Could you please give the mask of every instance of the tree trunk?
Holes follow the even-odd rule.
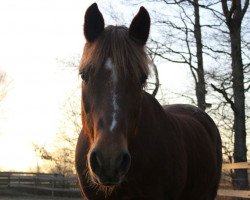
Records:
[[[206,90],[204,77],[203,58],[203,51],[201,30],[200,21],[199,7],[198,0],[194,0],[194,5],[193,3],[194,9],[195,22],[194,25],[194,34],[196,42],[196,47],[197,67],[197,75],[196,92],[197,103],[199,108],[205,111],[206,107],[206,102],[205,98],[206,94]]]
[[[244,77],[243,64],[242,60],[241,41],[241,24],[245,13],[249,5],[249,0],[245,0],[244,8],[242,9],[241,1],[237,0],[232,0],[231,4],[228,5],[228,0],[221,0],[223,12],[225,17],[227,26],[229,30],[230,36],[231,49],[232,67],[232,83],[233,87],[234,107],[233,112],[234,110],[234,162],[247,162],[246,132],[245,106]],[[235,189],[249,189],[248,176],[247,169],[242,169],[240,170],[235,170],[234,178],[233,183]],[[230,9],[227,7],[230,5]]]
[[[234,152],[234,162],[246,162],[247,160],[246,134],[245,117],[245,101],[244,80],[244,76],[242,59],[241,50],[241,22],[233,21],[236,23],[231,23],[230,30],[231,47],[232,65],[232,74],[233,78],[232,80],[233,84],[234,104],[235,109],[234,110],[234,129],[235,133]],[[247,170],[235,170],[235,177],[234,184],[235,188],[240,189],[248,189],[248,179]]]

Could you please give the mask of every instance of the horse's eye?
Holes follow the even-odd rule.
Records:
[[[87,78],[85,73],[81,73],[80,75],[83,81],[87,82]]]
[[[81,71],[80,74],[81,77],[84,82],[87,83],[89,79],[89,70],[87,69],[85,69]]]

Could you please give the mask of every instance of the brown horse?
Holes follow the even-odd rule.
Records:
[[[87,42],[85,46],[80,67],[80,73],[83,79],[82,88],[82,121],[83,127],[79,137],[76,149],[76,167],[83,199],[96,200],[106,199],[111,200],[212,200],[216,197],[221,171],[222,156],[221,151],[221,141],[218,129],[211,118],[204,112],[192,105],[170,105],[162,107],[153,96],[143,90],[149,72],[148,63],[148,58],[145,52],[144,46],[148,38],[150,26],[150,17],[145,8],[141,7],[139,12],[134,18],[129,28],[122,26],[109,26],[104,29],[104,20],[96,4],[92,4],[85,13],[84,34]]]

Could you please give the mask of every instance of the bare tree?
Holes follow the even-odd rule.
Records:
[[[80,132],[82,128],[81,119],[81,110],[80,106],[81,102],[80,100],[81,96],[81,92],[78,85],[78,87],[72,89],[72,91],[67,95],[61,108],[61,116],[62,116],[57,132],[55,139],[53,142],[53,149],[45,144],[43,145],[34,144],[34,150],[36,153],[38,158],[44,160],[43,165],[47,172],[58,173],[65,175],[65,176],[75,174],[74,158],[75,150],[76,143]],[[80,60],[80,56],[75,56],[57,60],[59,65],[60,69],[68,73],[72,73],[76,75],[75,77],[77,80],[78,68],[78,64]]]
[[[198,107],[205,111],[206,107],[206,100],[205,95],[206,97],[206,91],[204,75],[203,56],[203,52],[202,37],[200,19],[200,10],[198,2],[198,0],[194,0],[192,3],[192,4],[194,8],[194,31],[194,35],[196,43],[196,47],[197,67],[197,79],[196,86],[195,90],[196,90],[197,101]]]
[[[154,75],[154,80],[155,78],[154,82],[149,82],[148,80],[147,84],[153,85],[153,88],[151,89],[147,88],[148,90],[152,90],[151,94],[155,97],[157,94],[160,88],[160,83],[158,70],[155,60],[156,56],[152,51],[151,52],[149,48],[148,51],[147,50],[149,56],[151,60],[151,65]]]
[[[11,82],[10,81],[7,76],[7,75],[4,71],[0,69],[0,117],[2,118],[4,114],[3,114],[5,110],[5,109],[3,105],[3,100],[4,100],[6,96],[8,91],[9,91],[10,87],[9,87]],[[0,127],[1,129],[1,124]]]
[[[248,8],[249,2],[248,0],[244,1],[244,6],[241,5],[241,1],[234,1],[220,0],[221,5],[220,9],[214,7],[212,10],[215,20],[222,26],[211,29],[212,37],[215,38],[214,43],[210,41],[210,44],[206,44],[207,50],[210,51],[209,55],[214,59],[213,62],[216,67],[217,72],[213,71],[208,73],[208,77],[212,78],[211,82],[213,82],[210,87],[224,98],[217,102],[218,108],[217,117],[220,116],[224,123],[222,130],[227,130],[228,136],[230,137],[223,137],[224,141],[230,141],[231,145],[225,145],[225,147],[230,148],[230,152],[233,152],[230,161],[233,162],[247,162],[246,124],[246,118],[247,106],[245,103],[245,95],[249,89],[249,64],[250,60],[248,55],[250,51],[249,38],[245,38],[249,33],[248,22],[243,23],[243,20]],[[248,189],[248,181],[247,170],[236,170],[233,174],[233,181],[235,189]],[[230,140],[225,140],[225,138],[230,138]],[[227,110],[227,112],[223,112],[223,110]],[[229,126],[229,130],[225,128]],[[241,34],[243,30],[244,35]]]
[[[48,163],[50,163],[49,164],[45,170],[46,172],[53,173],[61,174],[65,176],[69,176],[73,174],[75,174],[74,165],[74,154],[71,149],[62,145],[61,147],[57,147],[56,150],[52,151],[49,151],[46,146],[40,146],[36,144],[34,144],[34,149],[37,156]],[[45,168],[46,164],[42,167]],[[39,169],[41,168],[39,165]]]
[[[49,164],[49,168],[48,171],[54,173],[59,173],[65,175],[70,175],[75,174],[74,159],[74,155],[76,143],[81,129],[80,99],[80,95],[74,90],[65,101],[65,105],[63,107],[63,115],[64,117],[58,130],[57,137],[55,138],[54,145],[53,149],[49,149],[46,145],[40,145],[34,144],[34,149],[38,157],[45,161],[45,162]]]
[[[204,1],[203,0],[204,4],[200,4],[199,0],[183,0],[181,1],[173,0],[171,1],[164,1],[166,9],[166,13],[171,7],[170,6],[174,7],[176,12],[178,9],[178,15],[168,16],[170,15],[163,15],[163,17],[157,16],[155,24],[162,28],[161,35],[159,38],[151,40],[151,46],[149,49],[162,59],[172,62],[188,66],[189,68],[195,84],[195,88],[196,100],[198,107],[204,110],[211,105],[206,102],[206,93],[207,95],[206,87],[203,56],[204,52],[203,47],[204,49],[202,34],[202,28],[206,26],[201,24],[200,19],[200,8],[205,9],[209,8],[215,4],[209,1]]]
[[[245,0],[243,7],[241,4],[242,2],[238,0],[233,0],[229,2],[228,0],[221,0],[221,3],[225,19],[225,21],[229,31],[231,48],[232,68],[232,81],[233,97],[234,101],[231,105],[232,109],[234,113],[234,129],[235,133],[234,150],[234,162],[247,162],[246,133],[246,126],[245,103],[245,98],[244,75],[244,66],[242,60],[241,27],[244,16],[248,8],[249,4],[249,0]],[[235,170],[235,187],[242,189],[248,189],[248,179],[247,170]]]

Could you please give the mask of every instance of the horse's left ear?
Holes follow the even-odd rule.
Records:
[[[101,34],[104,30],[104,20],[102,15],[98,8],[97,4],[95,3],[93,3],[87,10],[85,14],[84,29],[84,33],[85,37],[88,42],[94,42]]]
[[[143,7],[141,7],[139,11],[132,21],[132,22],[129,28],[129,34],[130,38],[134,40],[137,44],[141,45],[145,45],[147,41],[149,35],[150,25],[150,17],[148,11]]]

